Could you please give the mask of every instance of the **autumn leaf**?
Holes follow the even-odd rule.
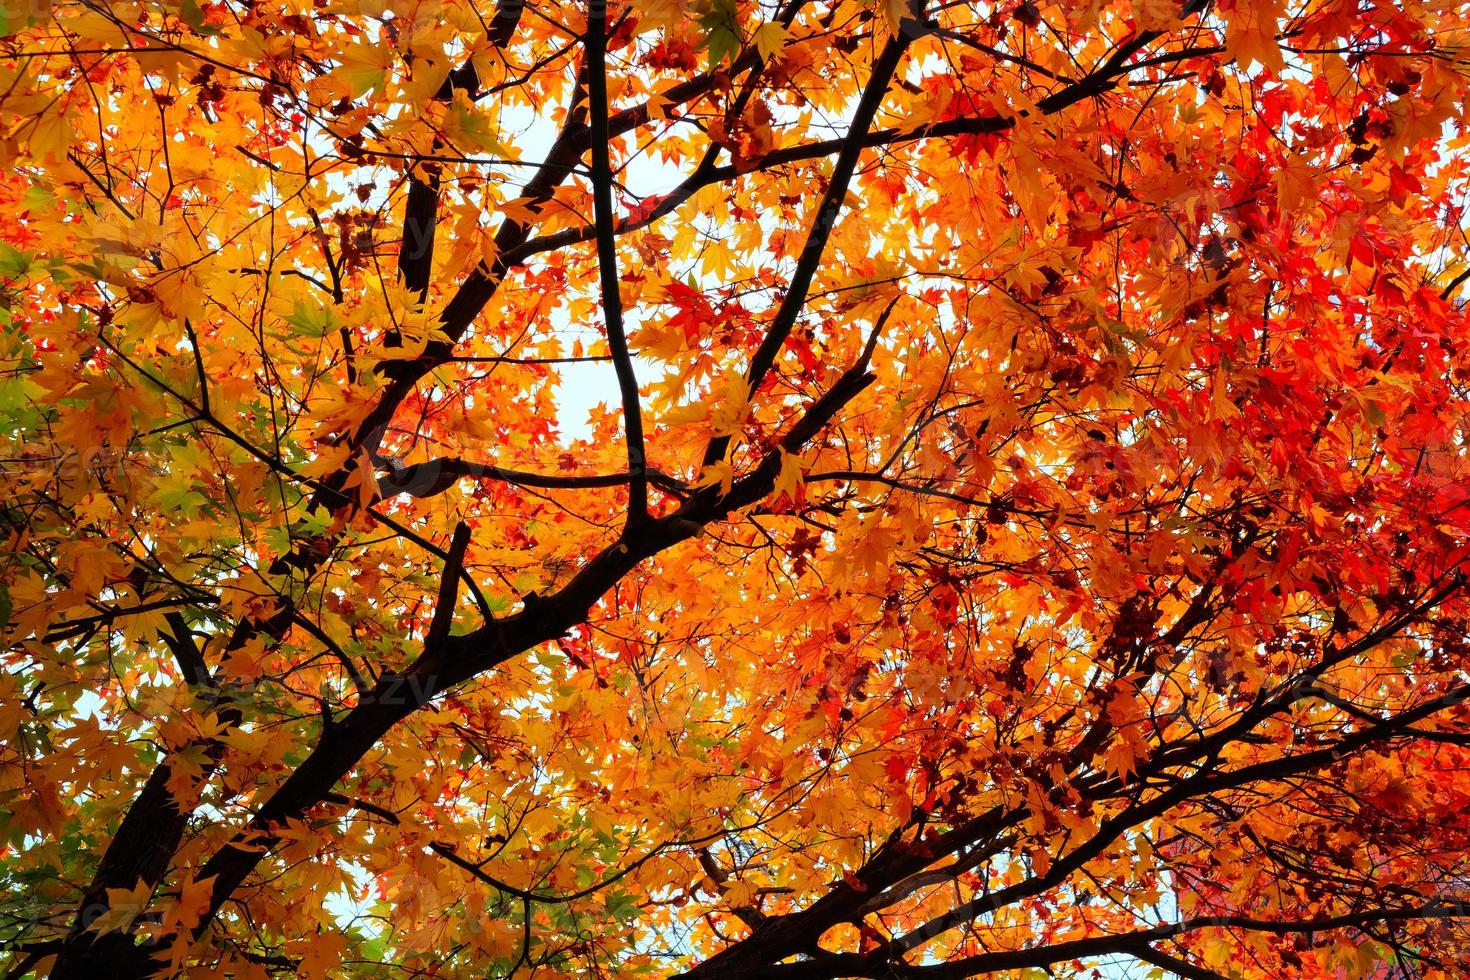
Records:
[[[123,888],[107,889],[108,910],[92,921],[90,927],[93,932],[100,934],[125,930],[147,909],[152,897],[152,886],[145,882],[141,881],[131,889]]]
[[[716,978],[1168,974],[1317,980],[1402,974],[1449,980],[1464,957],[1470,812],[1470,507],[1467,180],[1470,20],[1456,4],[1120,0],[975,4],[708,0],[130,4],[9,5],[0,31],[0,573],[0,857],[6,974],[129,978],[212,975]]]

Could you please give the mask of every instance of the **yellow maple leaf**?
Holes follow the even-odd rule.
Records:
[[[138,917],[147,909],[153,893],[153,886],[141,880],[131,888],[107,888],[106,892],[108,908],[104,913],[93,920],[88,927],[91,931],[101,934],[113,931],[122,931],[128,929]]]
[[[728,494],[733,486],[734,472],[733,468],[729,462],[721,460],[705,466],[701,471],[699,479],[692,485],[696,488],[719,485],[722,496]]]
[[[346,82],[353,98],[358,98],[384,85],[390,72],[396,63],[395,49],[379,40],[361,38],[339,53],[337,58],[338,66],[332,73]]]
[[[798,456],[787,452],[783,449],[779,449],[781,456],[781,467],[775,482],[774,489],[777,494],[793,495],[803,482],[803,469]]]

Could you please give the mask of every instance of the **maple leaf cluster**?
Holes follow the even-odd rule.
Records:
[[[1465,310],[1470,22],[1462,5],[1371,0],[928,0],[632,0],[583,6],[528,0],[54,0],[0,10],[0,944],[9,976],[910,978],[1098,976],[1120,963],[1191,978],[1461,977],[1470,974],[1470,319]]]

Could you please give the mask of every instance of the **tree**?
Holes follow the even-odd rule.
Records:
[[[1470,669],[1465,582],[1470,523],[1465,117],[1470,37],[1460,4],[1269,0],[955,3],[854,0],[639,0],[587,7],[489,0],[61,0],[5,8],[1,56],[4,501],[1,845],[8,975],[908,977],[1087,975],[1109,961],[1182,977],[1455,977],[1470,969]]]

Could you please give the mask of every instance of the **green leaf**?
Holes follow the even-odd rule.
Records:
[[[0,277],[7,279],[15,279],[24,275],[29,271],[33,258],[31,253],[21,251],[6,243],[0,242]]]
[[[506,158],[513,156],[510,150],[499,140],[492,124],[491,117],[470,102],[462,90],[456,90],[454,99],[447,111],[444,126],[445,136],[460,150],[468,152],[483,152]]]
[[[1356,394],[1355,396],[1359,404],[1363,417],[1368,424],[1376,427],[1384,425],[1387,420],[1386,415],[1378,402],[1362,394]]]
[[[621,893],[608,896],[606,906],[608,912],[621,921],[628,921],[637,917],[640,911],[637,901],[633,896],[627,893]]]
[[[735,0],[711,0],[709,9],[698,18],[698,22],[704,33],[704,47],[708,50],[711,68],[728,58],[732,59],[739,52],[742,42],[739,30]]]
[[[292,313],[284,317],[285,321],[293,327],[292,333],[317,339],[324,336],[336,326],[335,316],[329,307],[316,306],[299,301],[295,305]]]
[[[220,33],[220,29],[205,23],[205,15],[197,0],[181,0],[180,9],[180,17],[195,33],[204,36],[212,36]]]
[[[6,3],[0,6],[0,37],[8,37],[40,21],[44,12],[49,12],[49,6],[45,7],[35,3],[17,4]]]

